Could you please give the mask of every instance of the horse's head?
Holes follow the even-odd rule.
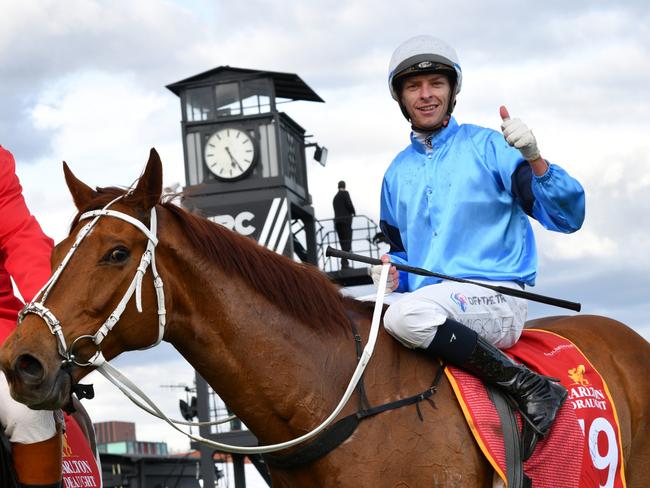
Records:
[[[155,207],[160,199],[162,188],[162,166],[158,154],[152,149],[147,166],[135,189],[127,192],[114,188],[94,190],[76,178],[64,162],[65,179],[79,213],[74,220],[69,236],[56,246],[52,255],[54,274],[41,293],[21,312],[17,328],[0,350],[0,363],[10,384],[13,397],[33,408],[51,409],[63,407],[69,400],[73,385],[104,360],[109,360],[124,351],[147,347],[159,340],[164,322],[164,302],[160,282],[156,288],[152,276],[151,254],[155,255]]]

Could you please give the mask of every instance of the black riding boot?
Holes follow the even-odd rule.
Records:
[[[559,384],[530,370],[523,365],[515,363],[501,351],[464,325],[448,318],[445,323],[439,327],[431,345],[427,348],[427,352],[471,373],[487,383],[497,386],[512,397],[536,434],[543,436],[549,432],[556,415],[567,396],[567,390]],[[535,446],[538,437],[527,431],[524,424],[524,459],[528,459]]]

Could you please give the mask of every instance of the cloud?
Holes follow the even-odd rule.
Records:
[[[142,0],[138,2],[97,0],[40,0],[27,3],[12,3],[3,10],[3,17],[11,21],[5,23],[0,43],[0,56],[5,62],[2,69],[11,73],[14,82],[31,80],[30,86],[46,86],[46,80],[58,77],[62,74],[89,68],[117,71],[132,71],[141,73],[143,80],[167,71],[171,63],[185,65],[182,56],[181,40],[191,38],[198,42],[205,36],[209,36],[209,27],[188,10],[172,3],[153,0]]]
[[[12,149],[21,163],[49,154],[54,149],[51,130],[31,124],[30,114],[44,91],[52,91],[52,85],[67,83],[76,76],[84,77],[91,71],[132,76],[137,85],[152,92],[162,93],[161,87],[175,80],[178,75],[193,71],[206,62],[200,50],[181,48],[188,38],[194,39],[193,45],[203,45],[209,38],[209,28],[190,11],[172,3],[153,0],[143,0],[138,2],[95,0],[40,0],[36,2],[14,2],[3,6],[3,21],[0,36],[0,94],[3,100],[3,112],[0,116],[0,131],[12,144]],[[104,87],[88,85],[87,90],[94,90],[98,99]],[[91,111],[95,103],[87,106]]]
[[[58,80],[37,96],[30,115],[33,126],[48,131],[51,135],[52,147],[46,158],[38,158],[29,165],[20,165],[18,171],[32,212],[38,216],[50,214],[41,220],[46,231],[58,240],[67,235],[67,224],[75,212],[64,183],[61,162],[65,160],[76,175],[91,186],[129,186],[139,177],[147,160],[149,147],[155,146],[163,160],[166,184],[184,180],[180,134],[177,123],[177,106],[172,97],[163,92],[158,93],[143,89],[133,75],[84,70]],[[50,213],[52,209],[61,209],[64,204],[67,214],[64,225],[60,215],[54,223]]]

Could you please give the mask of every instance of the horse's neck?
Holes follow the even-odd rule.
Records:
[[[174,283],[171,290],[173,307],[170,314],[169,332],[167,338],[206,380],[235,413],[254,431],[269,433],[269,439],[260,439],[266,442],[289,437],[316,425],[316,421],[325,417],[335,406],[354,367],[354,347],[352,339],[348,341],[314,330],[281,310],[257,292],[248,288],[239,276],[227,276],[186,249],[181,254],[180,281]],[[193,283],[194,294],[186,293],[188,283]]]

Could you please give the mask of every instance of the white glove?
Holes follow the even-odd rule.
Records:
[[[378,289],[382,269],[384,265],[374,265],[369,268],[369,273],[372,279],[374,286]],[[396,278],[397,272],[392,273],[389,269],[389,273],[387,278],[386,291],[389,293],[393,291],[397,288]]]
[[[518,118],[504,118],[501,127],[505,139],[509,145],[518,149],[526,160],[531,161],[538,159],[540,155],[536,140],[531,130]]]

